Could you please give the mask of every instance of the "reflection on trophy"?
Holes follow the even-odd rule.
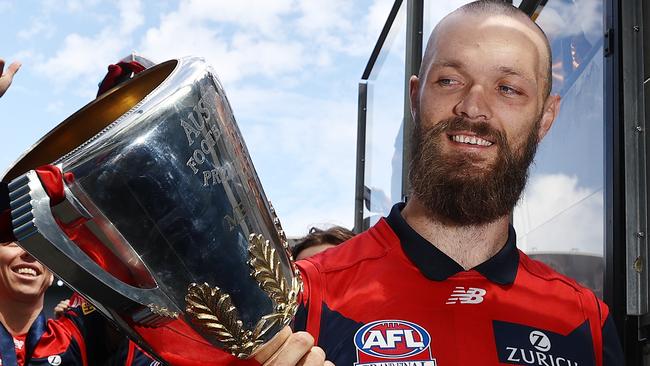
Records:
[[[12,166],[2,180],[9,183],[14,233],[21,245],[71,287],[88,299],[109,319],[115,323],[142,347],[169,364],[175,359],[214,364],[234,356],[246,358],[290,322],[296,311],[300,280],[288,254],[286,238],[264,194],[222,87],[211,69],[199,58],[187,58],[159,64],[82,108],[49,133]],[[54,164],[63,172],[65,200],[53,205],[34,168],[44,164]]]

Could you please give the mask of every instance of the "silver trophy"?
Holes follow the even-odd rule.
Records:
[[[210,67],[199,58],[184,58],[159,64],[87,105],[60,124],[20,158],[6,173],[2,180],[9,183],[14,234],[22,246],[71,287],[92,302],[99,310],[146,350],[169,364],[180,359],[198,364],[220,362],[232,357],[246,358],[290,322],[295,314],[301,283],[287,250],[286,238],[261,186],[221,84]],[[65,200],[51,207],[50,199],[34,169],[42,164],[55,164],[64,174]]]

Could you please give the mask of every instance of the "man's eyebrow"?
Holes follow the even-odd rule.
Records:
[[[432,61],[432,66],[439,67],[462,68],[463,68],[463,64],[459,61],[451,60],[438,60],[433,62]]]
[[[534,78],[531,77],[524,72],[519,70],[519,69],[507,66],[500,66],[495,69],[500,73],[506,75],[518,77],[533,85],[537,84]],[[461,61],[457,60],[437,60],[432,62],[431,67],[446,67],[458,69],[463,69],[464,65]]]
[[[517,69],[505,66],[501,66],[496,69],[503,74],[508,75],[519,77],[533,84],[536,84],[536,81],[534,79],[522,72]]]

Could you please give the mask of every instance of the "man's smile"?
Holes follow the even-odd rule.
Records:
[[[466,149],[472,151],[486,151],[485,149],[492,150],[493,145],[496,145],[494,137],[483,134],[480,135],[471,131],[451,131],[446,133],[447,138],[451,145],[461,149]]]
[[[455,142],[467,144],[471,145],[475,145],[487,147],[493,145],[493,142],[487,140],[476,136],[472,136],[461,134],[456,134],[452,135],[449,135],[451,140]]]
[[[22,264],[14,266],[10,269],[21,277],[30,278],[34,278],[40,275],[41,271],[36,267],[28,264]]]

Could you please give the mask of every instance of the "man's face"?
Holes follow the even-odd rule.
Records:
[[[36,301],[42,301],[45,291],[51,284],[53,280],[53,274],[15,243],[2,243],[0,246],[0,294],[3,298],[25,303],[32,303]]]
[[[466,225],[486,223],[508,214],[516,203],[525,185],[528,167],[533,158],[537,144],[549,128],[555,116],[558,100],[554,97],[546,99],[544,95],[547,61],[543,39],[532,28],[517,19],[501,16],[480,17],[464,14],[454,14],[446,19],[438,29],[434,41],[429,67],[421,80],[414,78],[411,82],[411,95],[415,125],[412,162],[410,178],[414,193],[434,216],[451,224]]]

